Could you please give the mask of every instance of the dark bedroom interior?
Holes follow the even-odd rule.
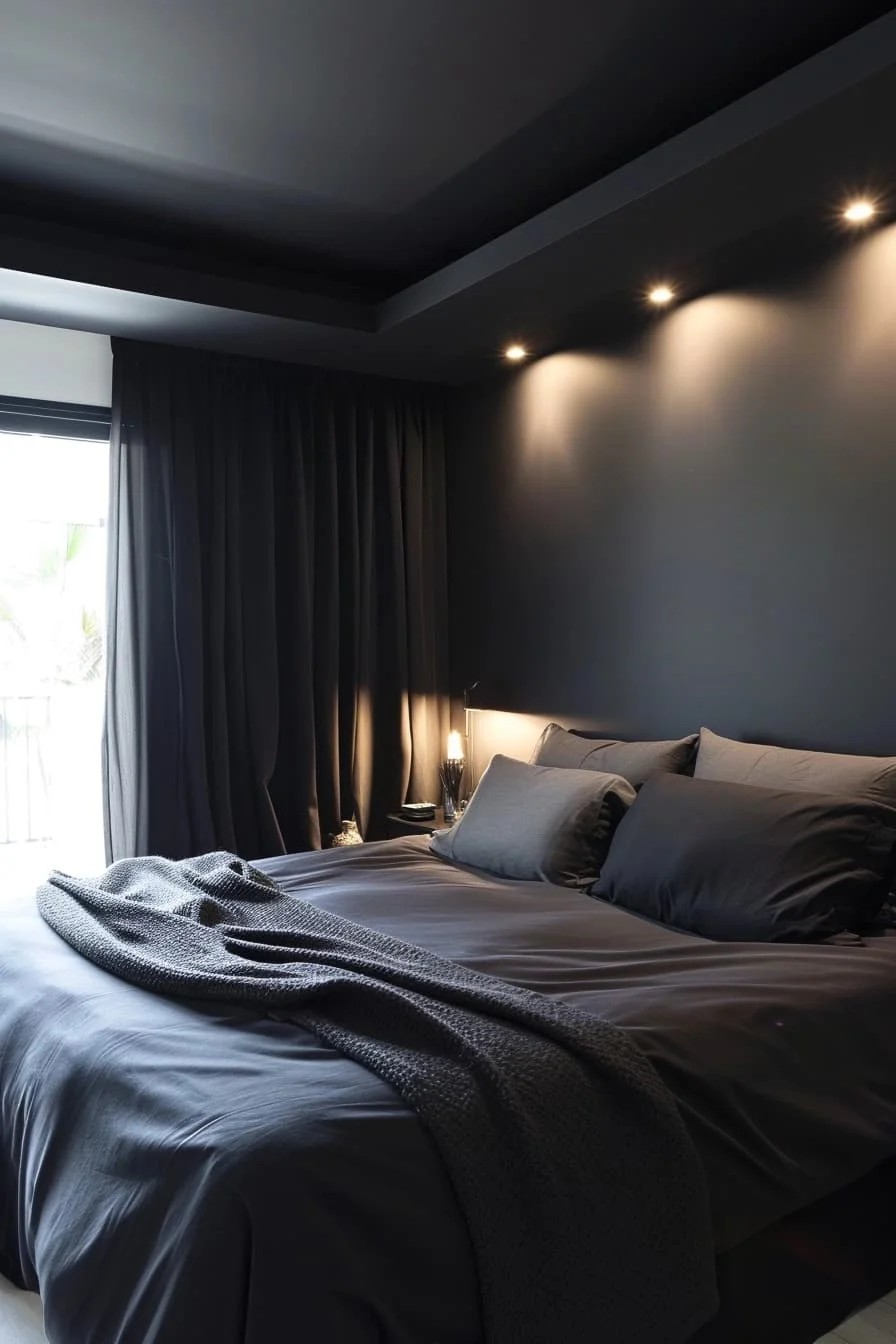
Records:
[[[187,6],[136,0],[0,1],[0,1344],[896,1344],[896,628],[891,616],[896,568],[896,11],[863,0],[593,5],[581,0],[194,0]]]

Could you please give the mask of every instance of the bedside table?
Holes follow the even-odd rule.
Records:
[[[443,809],[437,806],[434,818],[421,821],[413,820],[403,816],[400,812],[394,812],[387,815],[386,821],[388,838],[397,838],[404,835],[417,834],[431,834],[436,830],[445,826]]]

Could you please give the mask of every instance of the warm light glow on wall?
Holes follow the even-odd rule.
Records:
[[[603,406],[603,413],[611,417],[626,384],[627,361],[617,356],[586,352],[566,352],[540,358],[521,370],[516,383],[514,402],[516,418],[515,431],[519,437],[520,451],[515,467],[529,481],[533,473],[544,474],[554,486],[574,472],[581,448],[580,433],[583,427],[593,425],[594,406]]]
[[[868,223],[880,214],[880,199],[875,200],[872,196],[862,196],[842,204],[839,209],[840,218],[850,226],[858,227]],[[679,295],[674,285],[665,281],[652,284],[642,292],[643,301],[656,308],[664,308],[675,303]],[[505,359],[510,362],[519,362],[529,358],[531,352],[520,343],[514,343],[507,346],[503,353]],[[538,363],[547,365],[547,361],[542,357]]]
[[[493,755],[500,754],[525,762],[529,760],[542,732],[551,719],[551,715],[533,715],[493,710],[471,709],[469,713],[470,763],[471,784],[475,787]]]
[[[681,441],[690,445],[689,452],[723,431],[722,422],[746,368],[750,367],[757,351],[782,352],[793,337],[788,304],[778,297],[774,300],[728,292],[703,296],[676,308],[649,337],[649,367],[652,380],[646,400],[647,411],[665,435],[681,435]]]

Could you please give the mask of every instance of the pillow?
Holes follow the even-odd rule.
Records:
[[[778,790],[664,774],[648,781],[619,825],[599,881],[592,894],[657,921],[713,939],[748,941],[819,941],[868,924],[880,910],[887,893],[886,877],[896,845],[896,811],[879,804],[837,795]]]
[[[620,775],[638,788],[649,776],[659,771],[679,773],[685,771],[690,764],[698,737],[697,733],[679,740],[635,742],[612,739],[590,738],[567,731],[554,722],[545,728],[531,758],[531,764],[592,770]]]
[[[497,754],[492,758],[460,820],[450,830],[436,832],[430,841],[432,851],[447,859],[485,870],[498,876],[526,880],[543,880],[564,886],[589,888],[597,879],[616,825],[636,795],[630,783],[616,775],[530,765]]]
[[[896,806],[896,757],[860,756],[799,750],[737,742],[702,728],[694,773],[697,778],[752,784],[784,790],[835,793],[868,799]]]

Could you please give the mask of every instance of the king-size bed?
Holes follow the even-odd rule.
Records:
[[[254,1007],[161,996],[121,980],[81,957],[47,926],[28,897],[4,905],[0,946],[0,1175],[3,1197],[0,1267],[13,1282],[41,1292],[50,1344],[178,1344],[199,1338],[235,1344],[294,1338],[356,1344],[475,1344],[483,1338],[475,1258],[465,1222],[438,1154],[413,1110],[382,1079],[277,1015]],[[675,1099],[705,1176],[723,1309],[695,1338],[733,1340],[750,1307],[737,1257],[751,1270],[754,1295],[765,1273],[790,1276],[798,1295],[800,1265],[816,1292],[818,1327],[851,1299],[892,1285],[851,1280],[855,1267],[825,1259],[825,1199],[862,1241],[859,1223],[890,1178],[885,1163],[896,1151],[896,935],[884,930],[860,946],[718,943],[666,928],[568,887],[503,879],[447,862],[417,836],[348,850],[277,858],[259,865],[285,892],[483,973],[562,1001],[620,1027],[649,1059]],[[603,1338],[598,1324],[583,1321],[581,1339]]]
[[[896,758],[839,757],[743,746],[707,732],[671,743],[595,742],[550,726],[530,765],[494,757],[460,823],[444,833],[247,863],[231,854],[121,862],[93,881],[56,874],[34,894],[4,895],[0,923],[0,1271],[17,1286],[40,1292],[49,1344],[261,1344],[288,1339],[358,1344],[740,1344],[807,1344],[896,1283],[896,931],[889,897],[896,868]]]

